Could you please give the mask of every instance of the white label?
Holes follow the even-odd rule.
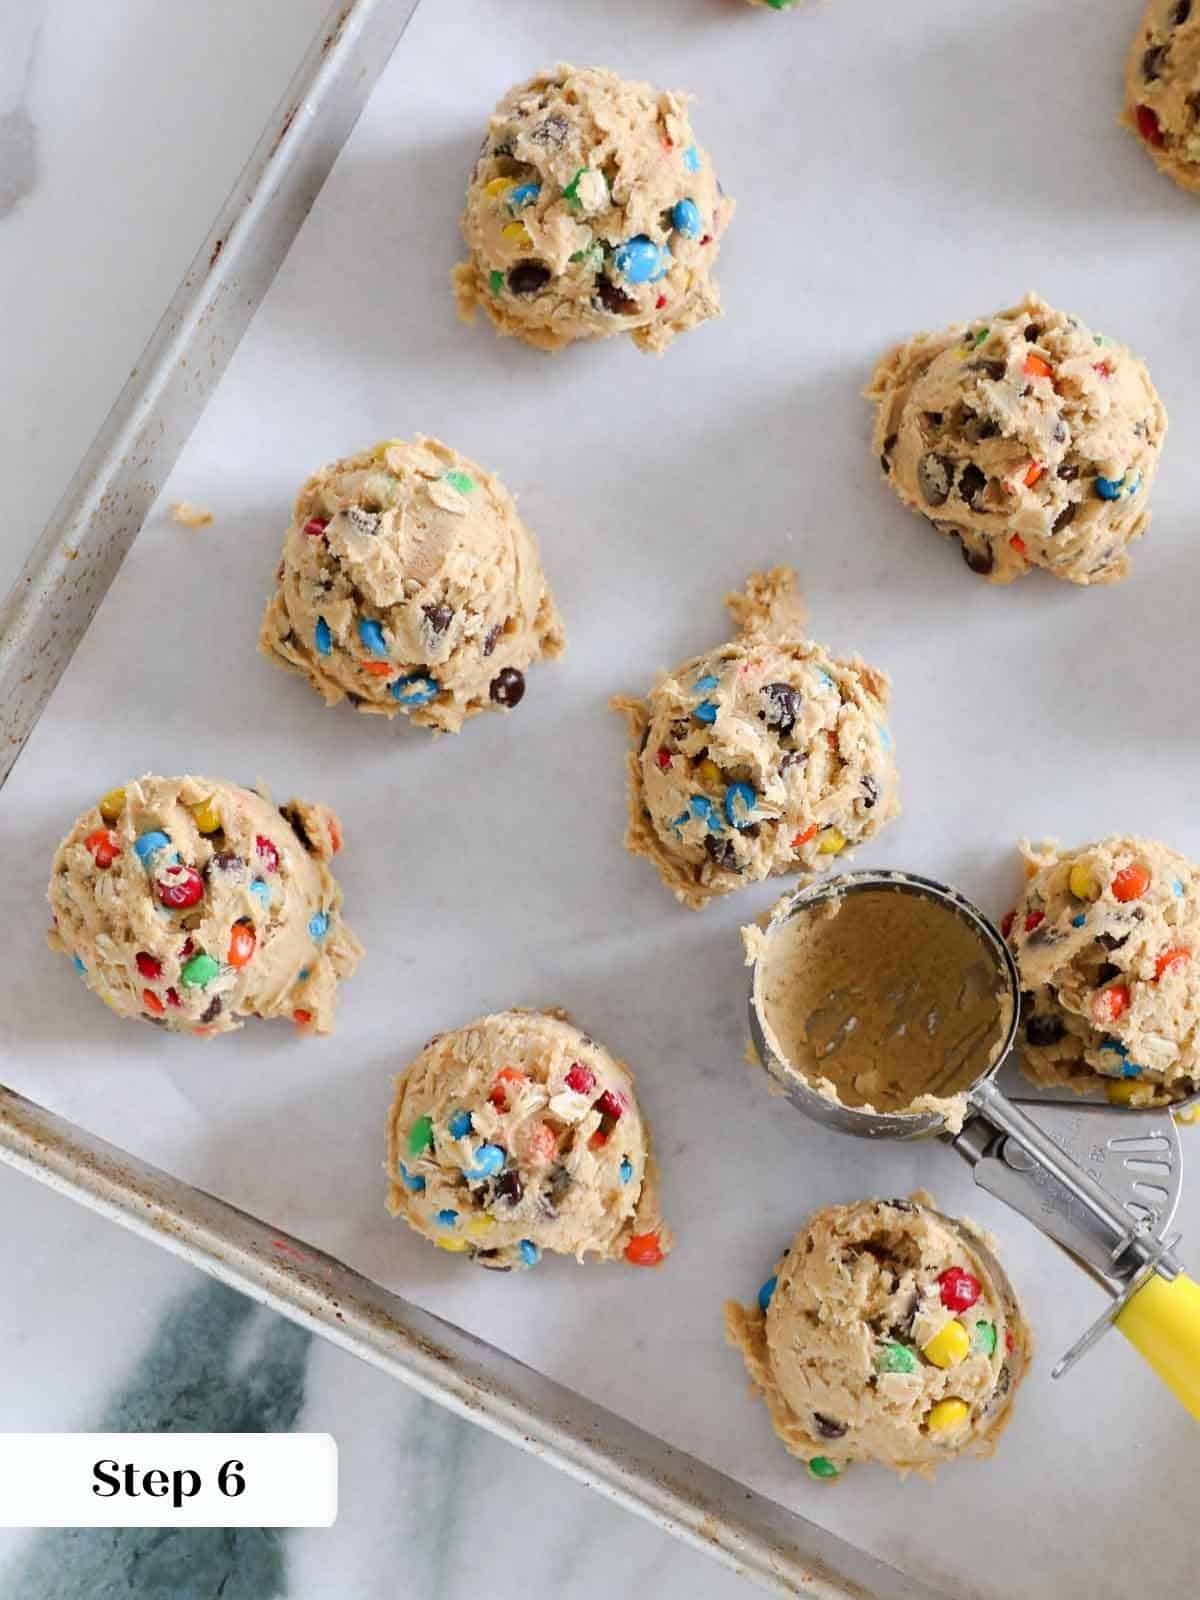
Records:
[[[336,1521],[338,1505],[338,1451],[329,1434],[165,1434],[0,1434],[0,1527],[133,1527],[178,1526],[329,1527]]]

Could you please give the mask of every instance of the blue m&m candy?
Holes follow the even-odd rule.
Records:
[[[403,1162],[399,1162],[398,1168],[401,1179],[407,1189],[415,1193],[422,1193],[426,1187],[426,1181],[423,1176],[411,1173]]]
[[[314,630],[314,646],[318,654],[322,656],[328,656],[332,649],[332,638],[331,631],[324,617],[318,617]]]
[[[81,975],[86,975],[86,966],[77,954],[72,957],[74,969]]]
[[[705,822],[708,831],[712,833],[718,833],[723,829],[720,814],[717,808],[707,796],[701,795],[693,795],[689,801],[689,812],[691,817]]]
[[[329,916],[321,911],[312,916],[308,925],[309,934],[315,941],[323,938],[328,930],[329,922]]]
[[[448,1122],[448,1129],[452,1138],[458,1139],[464,1137],[472,1130],[473,1120],[470,1111],[463,1109],[453,1113]]]
[[[532,182],[520,185],[510,191],[507,196],[507,204],[511,210],[520,209],[534,202],[540,193],[540,184]]]
[[[457,1211],[448,1208],[438,1211],[436,1219],[439,1225],[443,1227],[453,1227],[457,1220],[458,1215]]]
[[[757,799],[756,791],[750,784],[738,781],[730,785],[726,791],[724,802],[724,809],[726,817],[731,826],[740,830],[751,826]]]
[[[528,1266],[534,1265],[539,1261],[541,1252],[536,1244],[528,1239],[524,1239],[519,1242],[519,1250],[523,1263]]]
[[[1124,475],[1119,479],[1111,479],[1099,474],[1094,482],[1097,495],[1105,501],[1116,501],[1121,497],[1124,486]]]
[[[497,1145],[484,1143],[475,1151],[474,1164],[464,1168],[464,1175],[469,1181],[478,1182],[498,1174],[503,1168],[506,1158],[504,1150]]]
[[[701,168],[701,159],[696,145],[692,144],[684,151],[683,158],[685,168],[690,172],[698,172]]]
[[[167,833],[157,830],[153,830],[142,834],[135,840],[134,849],[141,862],[147,866],[157,854],[170,846],[171,841]]]
[[[619,1171],[620,1180],[622,1184],[627,1184],[631,1179],[633,1175],[633,1167],[628,1158],[623,1158],[620,1164]]]
[[[250,890],[265,908],[269,903],[270,897],[270,887],[263,878],[255,878],[249,886]]]
[[[381,624],[377,620],[364,617],[359,620],[357,627],[359,637],[365,648],[375,657],[387,657],[388,649]]]
[[[401,707],[411,708],[427,705],[437,698],[440,688],[436,680],[423,674],[411,674],[395,680],[390,687],[390,693]]]
[[[616,270],[632,283],[653,282],[665,275],[668,265],[666,252],[646,235],[637,235],[617,247],[613,257]]]
[[[760,1310],[765,1313],[776,1289],[778,1281],[777,1275],[772,1275],[762,1286],[758,1292],[757,1301]]]
[[[685,198],[676,203],[672,211],[672,220],[675,230],[686,237],[698,237],[701,231],[702,221],[699,209],[693,200]]]

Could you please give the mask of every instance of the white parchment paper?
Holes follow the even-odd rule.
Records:
[[[1194,199],[1173,190],[1117,127],[1122,61],[1141,1],[830,0],[784,15],[715,0],[426,0],[0,800],[0,1077],[111,1139],[339,1254],[364,1271],[957,1597],[1182,1595],[1193,1581],[1196,1429],[1115,1335],[1062,1385],[1048,1367],[1098,1309],[1099,1293],[1021,1219],[974,1191],[967,1168],[942,1147],[870,1147],[808,1126],[743,1065],[745,990],[737,930],[785,885],[755,887],[699,915],[677,908],[646,865],[623,853],[623,731],[604,702],[726,634],[721,596],[751,569],[787,559],[802,573],[816,638],[891,669],[905,815],[856,860],[949,878],[998,915],[1016,891],[1015,836],[1142,831],[1199,856],[1194,516],[1200,490]],[[116,782],[144,770],[209,772],[326,800],[342,813],[348,843],[337,867],[368,959],[344,992],[336,1037],[320,1043],[265,1024],[208,1044],[118,1022],[42,944],[49,858],[74,815]],[[935,1486],[858,1468],[832,1489],[813,1483],[777,1444],[720,1332],[722,1298],[752,1296],[794,1228],[815,1205],[918,1186],[993,1228],[1037,1330],[1042,1353],[997,1458],[946,1469]],[[334,710],[256,656],[254,640],[293,494],[308,470],[379,436],[435,432],[504,477],[537,534],[571,634],[564,661],[535,669],[516,715],[481,718],[455,740]],[[860,391],[883,348],[913,330],[998,309],[1033,287],[1144,354],[1172,416],[1151,531],[1124,586],[1087,593],[1036,575],[1005,591],[983,583],[881,484]],[[728,315],[654,361],[620,341],[550,357],[457,323],[448,286],[462,192],[488,110],[509,84],[559,57],[607,65],[698,94],[696,125],[739,209],[720,261]],[[678,1249],[661,1274],[547,1261],[535,1273],[493,1278],[431,1249],[384,1213],[383,1120],[392,1075],[430,1034],[513,1002],[561,1004],[635,1067],[660,1151]],[[217,521],[194,533],[165,515],[176,498],[208,505]],[[1178,1219],[1200,1260],[1200,1196]]]

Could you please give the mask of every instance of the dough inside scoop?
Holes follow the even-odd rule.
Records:
[[[822,1095],[847,1107],[886,1113],[938,1112],[952,1129],[961,1126],[967,1089],[998,1059],[1010,1032],[1014,1004],[1006,974],[977,931],[954,908],[897,885],[840,892],[801,911],[758,942],[755,997],[767,1044],[776,1056]]]

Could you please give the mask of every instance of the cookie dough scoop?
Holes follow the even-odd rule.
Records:
[[[744,592],[726,597],[740,634],[728,643],[681,663],[661,679],[643,700],[617,696],[611,705],[626,717],[634,745],[628,759],[629,820],[625,844],[632,853],[648,857],[680,902],[695,909],[741,886],[776,874],[799,873],[809,878],[878,833],[898,812],[898,779],[886,720],[890,695],[889,678],[859,658],[838,658],[805,637],[804,612],[792,570],[782,567],[749,576]]]
[[[784,895],[763,923],[742,929],[752,976],[749,1000],[751,1056],[771,1077],[775,1089],[817,1123],[866,1139],[916,1139],[939,1135],[971,1166],[976,1184],[1004,1201],[1062,1247],[1113,1299],[1110,1307],[1053,1368],[1052,1377],[1065,1374],[1111,1325],[1124,1334],[1190,1412],[1200,1419],[1200,1286],[1181,1268],[1170,1227],[1180,1193],[1178,1136],[1169,1120],[1151,1112],[1037,1102],[1028,1110],[996,1080],[1018,1032],[1020,977],[1001,933],[958,891],[911,873],[856,872]]]
[[[876,1462],[898,1471],[932,1476],[936,1467],[966,1454],[989,1455],[996,1446],[1029,1358],[1031,1339],[1013,1287],[987,1241],[971,1224],[940,1215],[926,1195],[832,1206],[810,1216],[749,1307],[731,1300],[725,1307],[726,1338],[741,1351],[754,1389],[762,1396],[782,1444],[818,1479],[836,1479],[850,1462]]]
[[[1078,585],[1109,584],[1127,575],[1129,546],[1149,526],[1149,499],[1167,427],[1167,416],[1144,364],[1125,347],[1031,294],[1016,306],[937,333],[921,333],[890,351],[878,364],[865,396],[876,406],[872,449],[898,498],[958,544],[967,568],[994,583],[1007,583],[1036,567]]]
[[[294,800],[278,808],[264,795],[222,780],[147,775],[109,792],[80,816],[56,852],[48,892],[52,914],[49,947],[68,956],[85,983],[117,1015],[203,1036],[235,1031],[248,1016],[291,1018],[303,1032],[331,1032],[337,983],[353,973],[363,949],[341,917],[342,893],[328,864],[343,842],[337,816],[324,806]]]
[[[1157,167],[1185,189],[1200,193],[1200,9],[1195,0],[1150,0],[1130,48],[1126,69],[1125,106],[1120,120],[1141,142]]]
[[[734,210],[689,123],[687,97],[621,78],[609,71],[561,65],[510,90],[494,111],[470,180],[461,225],[469,257],[453,271],[459,314],[469,322],[480,308],[499,332],[552,352],[571,343],[628,334],[640,349],[659,354],[678,334],[720,314],[719,294],[713,272],[721,238]]]
[[[504,1271],[534,1266],[545,1251],[649,1267],[662,1263],[673,1242],[660,1210],[657,1171],[629,1067],[571,1023],[565,1013],[512,1009],[433,1038],[397,1079],[387,1125],[389,1210],[444,1251],[461,1254],[482,1267]]]
[[[298,495],[277,573],[278,588],[264,611],[259,647],[272,661],[305,678],[330,706],[346,699],[359,710],[454,733],[481,710],[513,710],[526,695],[526,673],[533,662],[561,655],[566,637],[531,534],[501,482],[437,439],[418,436],[413,442],[392,439],[324,468],[309,479]]]
[[[1111,1103],[1138,1107],[1177,1104],[1200,1094],[1200,868],[1159,841],[1117,835],[1070,851],[1051,843],[1021,846],[1028,877],[1023,895],[1001,925],[1016,958],[1025,995],[1020,1044],[1021,1062],[1034,1082],[1082,1091],[1103,1089]]]

